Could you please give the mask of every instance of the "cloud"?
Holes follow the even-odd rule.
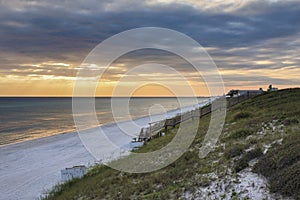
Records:
[[[271,4],[266,1],[253,1],[240,9],[249,15],[242,14],[239,10],[231,12],[221,12],[217,13],[198,9],[194,6],[202,3],[196,3],[192,4],[192,1],[185,1],[191,4],[177,3],[173,4],[169,3],[160,4],[156,2],[151,4],[140,1],[123,1],[87,1],[83,3],[80,1],[51,1],[51,6],[49,1],[13,1],[7,5],[2,7],[1,13],[1,33],[5,36],[1,41],[1,48],[15,48],[18,44],[21,52],[25,50],[30,53],[36,53],[43,48],[65,51],[87,50],[104,39],[112,35],[131,28],[149,26],[157,26],[169,28],[185,33],[194,38],[206,46],[246,46],[267,39],[291,35],[299,32],[300,26],[299,18],[300,5],[296,2],[286,2],[282,1]],[[217,3],[221,1],[212,1],[211,6]],[[255,13],[248,12],[250,7]]]
[[[222,1],[218,0],[208,1],[149,0],[145,1],[133,0],[109,0],[99,1],[93,0],[83,1],[77,0],[67,1],[34,1],[13,0],[9,1],[1,1],[0,14],[0,55],[1,61],[0,75],[4,76],[9,75],[25,76],[33,73],[38,75],[71,77],[76,75],[76,70],[85,57],[98,43],[115,34],[132,28],[154,26],[169,28],[182,32],[193,38],[206,48],[219,67],[224,71],[251,69],[284,69],[298,68],[300,62],[299,58],[300,46],[300,5],[299,1],[275,1],[270,0],[260,1],[256,0]],[[159,61],[173,66],[181,72],[192,73],[188,64],[169,55],[153,51],[149,51],[128,55],[119,60],[119,64],[132,65],[137,63]],[[121,73],[116,70],[110,70],[111,77],[117,77]],[[57,66],[52,63],[65,63],[71,66]],[[284,78],[273,80],[281,84]],[[250,81],[255,81],[249,77],[243,76]],[[45,63],[37,69],[36,65],[41,64]],[[300,84],[295,79],[293,83]]]

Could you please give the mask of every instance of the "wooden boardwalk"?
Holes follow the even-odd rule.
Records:
[[[219,109],[232,107],[232,106],[258,95],[251,95],[247,94],[249,95],[244,95],[236,97],[226,98],[225,97],[225,96],[217,98],[212,102],[200,108],[195,109],[178,115],[172,118],[167,119],[155,122],[149,123],[149,127],[146,127],[142,128],[138,137],[133,139],[133,142],[145,142],[149,141],[153,138],[161,136],[161,133],[164,132],[166,133],[169,127],[174,127],[182,122],[189,120],[189,119],[200,118],[211,113],[212,112]],[[219,103],[214,101],[220,101]],[[226,103],[223,102],[226,101]]]

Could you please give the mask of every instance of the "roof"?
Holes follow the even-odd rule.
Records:
[[[75,166],[68,168],[64,168],[67,170],[68,169],[81,168],[86,168],[86,166],[84,165],[77,165],[79,166]]]

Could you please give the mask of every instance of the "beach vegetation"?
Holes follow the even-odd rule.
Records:
[[[228,184],[236,184],[240,182],[238,174],[243,172],[247,168],[251,168],[254,173],[258,173],[267,178],[271,192],[280,194],[284,196],[300,199],[300,122],[300,89],[286,89],[260,95],[228,108],[226,119],[222,134],[215,148],[204,159],[198,159],[199,151],[209,126],[210,115],[203,116],[200,120],[197,134],[192,144],[181,157],[169,166],[154,172],[141,174],[133,174],[121,172],[99,164],[91,168],[83,178],[73,180],[64,184],[55,186],[53,190],[43,199],[49,200],[80,199],[183,199],[188,193],[193,197],[202,197],[201,188],[213,188],[214,192],[208,190],[207,198],[213,197],[221,187],[221,180]],[[134,151],[138,153],[151,152],[162,148],[169,143],[175,136],[179,126],[177,124],[175,128],[168,129],[165,136],[156,138]],[[236,199],[248,199],[247,194],[225,186],[224,191],[219,191],[220,196]],[[254,167],[249,164],[254,162]],[[189,129],[184,130],[189,133]]]

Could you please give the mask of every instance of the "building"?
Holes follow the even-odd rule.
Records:
[[[61,180],[64,182],[71,180],[74,178],[80,178],[84,176],[87,170],[87,167],[83,165],[79,165],[81,166],[74,166],[71,168],[66,168],[62,170],[61,171]]]
[[[246,96],[255,96],[261,94],[263,94],[264,91],[261,89],[257,90],[230,90],[228,94],[225,96],[229,98],[231,97]]]
[[[275,88],[271,85],[269,85],[268,92],[271,92],[278,91],[278,88]]]
[[[268,91],[270,92],[277,91],[278,91],[278,88],[270,88]]]

